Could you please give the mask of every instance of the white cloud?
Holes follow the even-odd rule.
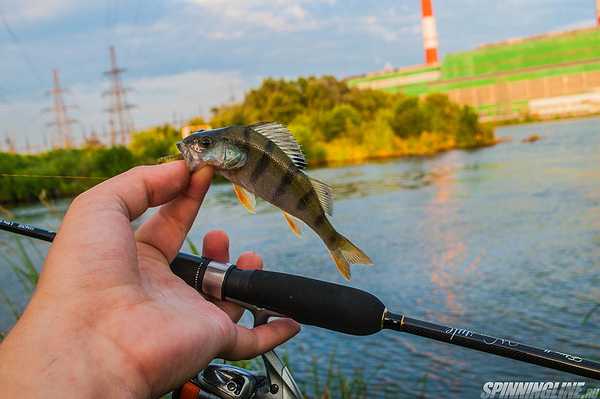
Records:
[[[178,74],[127,80],[128,85],[136,89],[129,96],[129,101],[138,107],[131,111],[137,128],[142,128],[172,121],[175,115],[179,119],[185,120],[202,112],[207,115],[212,107],[229,101],[232,94],[239,100],[248,85],[237,72],[225,72],[217,73],[198,70]],[[42,114],[38,111],[50,105],[51,98],[38,98],[11,102],[7,104],[0,102],[0,118],[3,122],[3,130],[16,137],[19,146],[23,149],[27,139],[32,145],[44,143],[44,135],[50,141],[53,130],[45,125],[52,120],[52,114]],[[71,110],[69,116],[80,121],[87,132],[92,128],[101,133],[103,128],[107,125],[108,115],[103,111],[108,105],[108,99],[102,97],[101,93],[106,89],[106,84],[94,84],[90,85],[74,85],[65,96],[66,104],[77,104],[77,109]],[[81,138],[82,126],[77,124],[73,128],[75,139]],[[27,122],[24,126],[25,115]]]
[[[200,110],[206,115],[211,107],[229,101],[231,96],[240,99],[243,91],[247,88],[247,84],[237,72],[223,72],[219,73],[203,71],[192,71],[174,75],[144,78],[131,81],[131,86],[136,88],[135,97],[131,99],[137,102],[139,109],[136,113],[137,120],[139,126],[148,126],[171,120],[174,112],[181,118],[188,118],[199,114]]]
[[[278,32],[290,32],[311,29],[318,27],[316,19],[307,11],[303,4],[311,2],[296,0],[189,0],[191,4],[197,6],[203,11],[224,24],[219,32],[211,34],[213,38],[228,38],[244,30],[258,28]]]
[[[396,29],[392,29],[384,24],[378,17],[371,15],[360,18],[360,24],[361,28],[368,33],[389,42],[398,40],[401,35],[400,31]]]
[[[408,37],[412,38],[421,34],[421,25],[420,16],[415,13],[405,9],[399,10],[395,8],[389,8],[375,15],[367,15],[359,17],[351,24],[352,28],[363,31],[369,35],[387,42],[397,42]],[[351,21],[344,21],[345,24]]]
[[[63,15],[86,3],[75,0],[4,0],[0,10],[9,22],[27,23],[39,21],[48,19]]]

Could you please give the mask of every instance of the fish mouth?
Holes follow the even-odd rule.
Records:
[[[176,143],[177,150],[178,149],[186,163],[190,171],[193,172],[201,168],[207,163],[202,159],[201,154],[198,154],[191,150],[182,140]]]

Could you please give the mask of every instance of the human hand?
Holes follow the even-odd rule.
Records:
[[[250,330],[235,324],[243,311],[231,303],[211,303],[171,272],[168,265],[178,252],[208,189],[213,173],[212,168],[203,168],[190,177],[183,161],[157,166],[136,168],[105,182],[82,194],[73,201],[45,261],[37,288],[24,314],[0,346],[0,386],[7,397],[156,397],[187,380],[217,356],[229,359],[251,358],[284,342],[299,331],[299,324],[289,319],[279,319]],[[204,255],[219,261],[228,261],[228,238],[223,232],[210,232],[204,239]],[[240,268],[260,268],[263,262],[256,254],[248,253],[241,256],[236,263]],[[134,233],[130,223],[147,209],[159,205],[164,205]]]

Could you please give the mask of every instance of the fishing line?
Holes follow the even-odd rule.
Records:
[[[25,174],[18,174],[0,173],[0,177],[7,177],[30,178],[41,178],[60,179],[83,180],[92,180],[101,181],[111,178],[109,177],[97,177],[87,176],[65,175],[47,175]]]

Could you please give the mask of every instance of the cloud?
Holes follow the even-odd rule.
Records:
[[[395,13],[391,14],[384,14],[380,16],[371,15],[360,17],[357,24],[358,28],[373,36],[388,42],[394,42],[405,38],[419,35],[421,32],[420,20],[415,16],[410,15],[399,17]]]
[[[136,116],[140,126],[148,126],[170,120],[174,112],[181,118],[188,118],[201,113],[207,114],[211,107],[228,102],[233,97],[239,99],[248,86],[238,72],[222,72],[218,73],[198,70],[167,76],[158,76],[133,80],[130,84],[137,89],[132,100],[137,102],[139,109]]]
[[[316,19],[305,8],[304,3],[313,3],[299,0],[190,0],[190,4],[197,6],[205,13],[216,19],[220,23],[214,24],[223,28],[211,34],[211,38],[219,38],[240,37],[240,31],[257,29],[279,32],[291,32],[317,28],[318,24]]]
[[[13,22],[27,23],[50,19],[63,15],[72,11],[82,5],[80,1],[74,0],[4,0],[0,10],[4,15],[8,22],[15,23]]]
[[[131,111],[137,129],[169,122],[175,117],[179,120],[186,120],[201,113],[208,114],[211,107],[228,102],[232,95],[239,100],[248,86],[237,72],[225,72],[215,73],[203,70],[196,70],[176,74],[127,80],[128,85],[136,89],[129,94],[128,100],[137,106]],[[53,114],[40,114],[40,110],[49,106],[52,99],[46,97],[24,100],[7,103],[0,102],[0,119],[5,132],[12,133],[16,136],[19,145],[22,149],[27,139],[33,145],[44,143],[44,135],[49,142],[54,134],[53,129],[46,126],[46,122],[52,121]],[[100,95],[108,86],[104,84],[74,85],[64,97],[65,103],[77,105],[76,109],[69,110],[69,116],[80,121],[73,128],[75,139],[81,139],[83,130],[88,133],[92,128],[100,133],[107,124],[108,116],[103,110],[108,107],[108,100]],[[27,115],[28,121],[25,135],[23,131],[23,118]]]

